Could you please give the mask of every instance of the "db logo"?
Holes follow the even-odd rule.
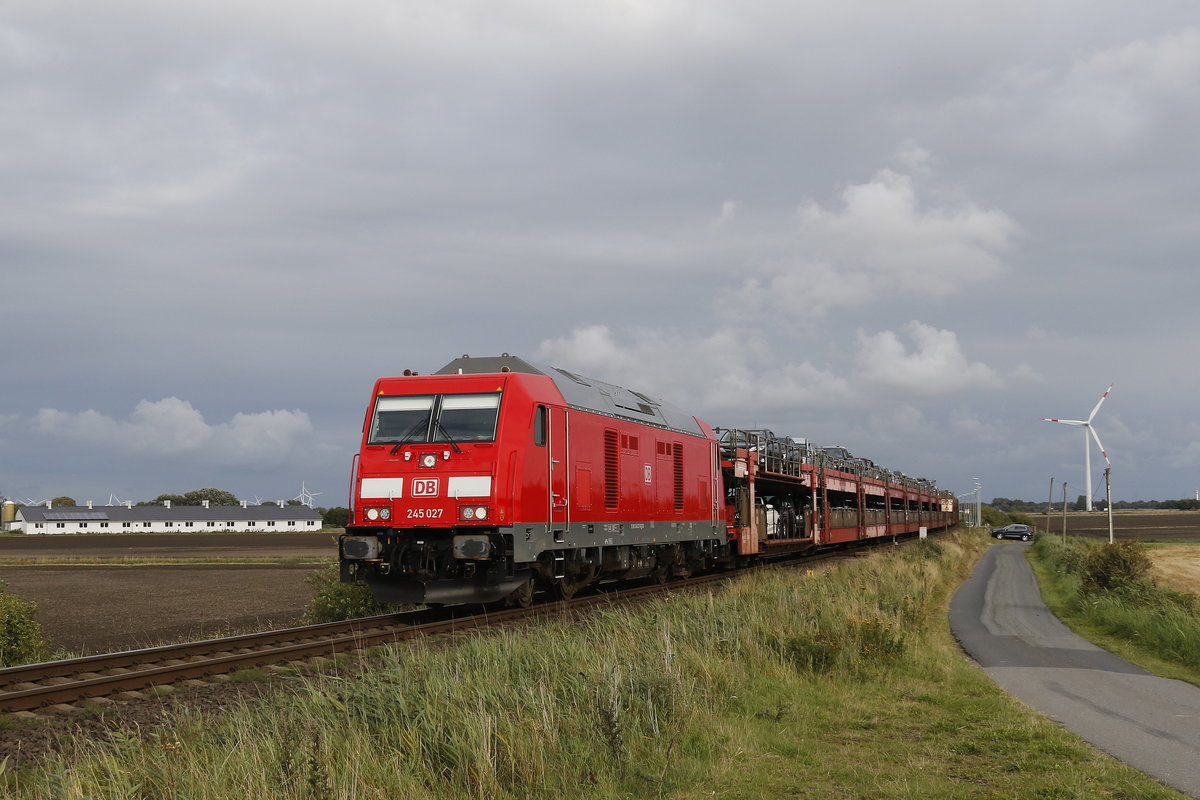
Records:
[[[423,479],[413,479],[412,484],[412,497],[436,497],[439,493],[439,480],[436,478],[427,478]]]

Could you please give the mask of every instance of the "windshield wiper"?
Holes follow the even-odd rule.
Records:
[[[415,432],[423,428],[427,429],[430,418],[428,416],[423,419],[415,423],[404,432],[396,442],[389,454],[394,455],[399,451],[402,444],[408,442]]]
[[[435,427],[442,435],[456,453],[463,453],[462,449],[446,430],[439,419],[435,423]]]

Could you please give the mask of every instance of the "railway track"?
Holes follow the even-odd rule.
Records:
[[[544,602],[528,608],[476,611],[474,605],[428,609],[120,652],[0,669],[0,712],[73,711],[90,699],[106,697],[195,681],[205,681],[249,668],[324,659],[375,646],[502,625],[540,617],[557,617],[598,606],[639,601],[666,591],[684,591],[724,582],[747,571],[733,570],[659,584],[606,588],[565,601]],[[813,554],[794,564],[804,568],[824,559],[852,557],[859,550]]]
[[[327,658],[380,645],[495,626],[538,617],[556,616],[614,602],[630,602],[669,590],[681,590],[727,580],[728,574],[701,576],[664,585],[643,586],[580,596],[567,601],[541,603],[528,609],[517,608],[470,613],[467,607],[430,609],[221,638],[0,669],[0,712],[34,711],[38,709],[69,710],[70,705],[92,698],[116,695],[224,675],[254,667]]]

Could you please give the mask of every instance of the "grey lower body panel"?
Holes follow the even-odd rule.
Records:
[[[373,576],[366,580],[377,602],[397,604],[407,603],[428,604],[488,603],[503,600],[533,576],[532,570],[516,570],[512,577],[506,577],[494,582],[488,581],[484,575],[463,579],[439,579],[427,582],[411,577]]]
[[[677,542],[717,540],[723,544],[727,542],[727,531],[724,523],[715,523],[710,520],[687,521],[614,522],[579,522],[555,525],[544,523],[523,524],[500,528],[499,532],[513,537],[513,560],[519,563],[535,561],[540,553],[548,551],[596,547],[639,546],[667,544]]]

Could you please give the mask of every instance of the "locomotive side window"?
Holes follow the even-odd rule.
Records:
[[[547,442],[547,418],[548,410],[546,406],[536,406],[534,421],[534,442],[535,446],[545,446]]]
[[[406,441],[428,442],[428,430],[434,402],[434,396],[381,396],[377,398],[368,443],[398,443]]]
[[[500,399],[500,393],[478,394],[446,395],[441,398],[440,411],[437,423],[434,427],[434,442],[482,442],[494,440]]]

